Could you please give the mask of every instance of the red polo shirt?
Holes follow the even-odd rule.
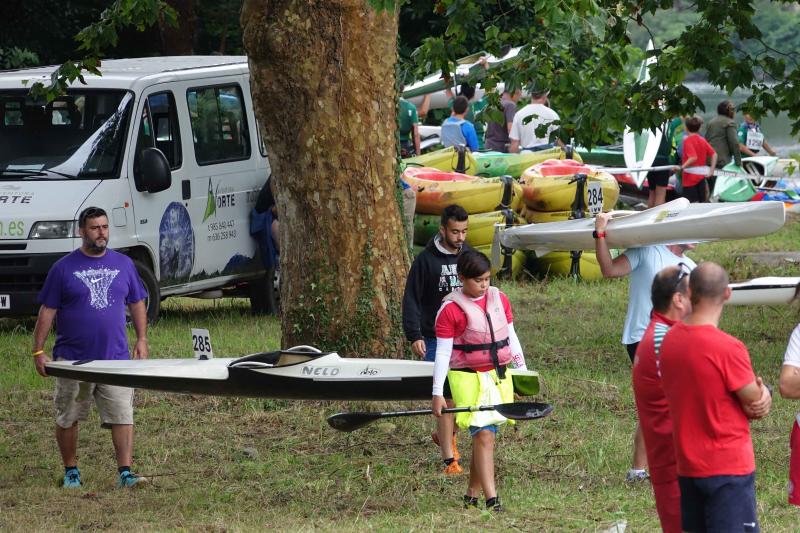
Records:
[[[657,323],[671,327],[675,322],[654,311],[652,315],[652,319],[637,349],[632,372],[632,381],[640,424],[645,441],[650,475],[653,483],[663,483],[677,480],[676,462],[673,440],[672,422],[666,397],[662,388],[658,357],[655,352],[654,329]]]
[[[686,477],[707,477],[723,475],[749,475],[755,471],[754,453],[748,420],[734,392],[755,381],[747,347],[742,342],[711,325],[693,326],[678,322],[670,330],[663,342],[660,354],[660,368],[663,388],[672,418],[678,475]]]

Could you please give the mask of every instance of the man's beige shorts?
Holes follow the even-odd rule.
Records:
[[[63,378],[56,378],[54,401],[56,412],[56,422],[59,427],[66,429],[71,427],[77,422],[86,420],[90,411],[92,400],[94,400],[102,423],[102,427],[108,428],[112,425],[133,425],[133,388],[91,383]]]

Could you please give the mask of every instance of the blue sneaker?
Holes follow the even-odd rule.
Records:
[[[649,474],[645,471],[647,470],[630,469],[626,476],[626,483],[632,483],[641,482],[649,480]]]
[[[82,484],[79,471],[77,468],[72,468],[65,473],[62,487],[71,489],[76,488],[80,488]]]
[[[147,483],[148,479],[144,477],[137,475],[127,470],[119,474],[117,484],[117,488],[127,488],[141,485]]]

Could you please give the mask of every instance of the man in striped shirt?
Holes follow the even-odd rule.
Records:
[[[664,268],[656,274],[651,288],[652,310],[651,321],[638,345],[633,365],[632,381],[641,430],[644,438],[651,481],[660,522],[664,533],[681,533],[680,494],[672,432],[672,423],[666,399],[660,382],[659,355],[661,343],[670,327],[690,313],[691,307],[688,292],[688,275],[690,270],[684,262]]]

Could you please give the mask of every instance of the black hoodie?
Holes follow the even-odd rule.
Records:
[[[404,334],[410,343],[420,340],[424,337],[435,338],[435,319],[444,297],[454,289],[462,286],[456,271],[457,260],[461,252],[472,249],[465,242],[459,254],[443,253],[437,246],[435,241],[440,237],[437,233],[427,245],[424,251],[417,256],[412,264],[407,278],[402,305]]]

